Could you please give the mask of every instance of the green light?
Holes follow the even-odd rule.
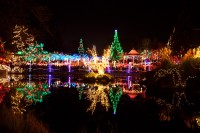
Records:
[[[24,59],[27,61],[35,61],[33,62],[47,61],[49,59],[49,55],[48,52],[43,50],[44,45],[43,43],[39,43],[39,45],[36,41],[36,44],[34,46],[30,46],[24,50],[26,52],[24,52],[25,54]]]
[[[21,51],[19,51],[15,54],[22,55],[25,53]]]
[[[85,54],[84,53],[83,41],[81,37],[79,44],[80,44],[78,48],[78,53],[81,55]]]
[[[112,61],[117,61],[121,59],[123,55],[123,50],[121,46],[119,41],[118,36],[117,30],[115,30],[114,39],[113,43],[112,41],[111,50],[111,56],[110,57]]]
[[[48,84],[45,84],[39,83],[37,84],[29,84],[21,88],[16,88],[16,90],[24,95],[24,97],[25,97],[29,100],[34,102],[35,103],[39,102],[43,102],[44,95],[45,96],[49,94],[50,94],[49,87],[48,89]]]
[[[118,86],[114,87],[111,87],[109,93],[110,98],[112,105],[113,109],[113,113],[116,114],[117,106],[120,100],[120,98],[122,94],[122,88]]]

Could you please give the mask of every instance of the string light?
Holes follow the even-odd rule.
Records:
[[[16,45],[18,51],[23,51],[26,47],[31,46],[35,45],[34,44],[34,39],[33,35],[27,33],[28,30],[29,29],[24,26],[20,26],[16,25],[15,26],[13,30],[14,35],[13,38],[12,44],[15,45]]]
[[[115,30],[114,39],[111,46],[110,51],[111,51],[110,58],[112,61],[116,61],[120,60],[123,56],[123,50],[120,43],[118,38],[118,34],[117,30]]]
[[[51,94],[50,93],[49,89],[48,84],[45,84],[40,82],[36,84],[34,83],[29,83],[25,86],[21,88],[16,88],[18,92],[22,93],[27,99],[27,100],[31,101],[35,103],[39,102],[43,102],[43,100],[44,96],[49,95],[47,94]]]
[[[120,100],[120,98],[123,92],[122,93],[122,88],[118,86],[112,86],[109,90],[109,95],[112,105],[113,110],[113,114],[116,114],[117,106]]]
[[[168,74],[171,78],[172,76],[172,80],[175,87],[181,87],[179,86],[184,87],[185,87],[186,83],[185,85],[185,82],[182,82],[182,80],[180,72],[177,68],[173,68],[171,69],[166,69],[168,70],[162,69],[158,70],[154,75],[154,77],[156,80],[157,81],[161,78],[167,76]]]
[[[91,111],[92,115],[93,114],[96,108],[97,103],[100,103],[104,108],[105,106],[106,111],[108,111],[109,106],[110,106],[108,97],[105,91],[106,87],[105,89],[105,86],[97,84],[95,84],[95,85],[88,89],[87,94],[87,99],[91,101],[91,105],[88,107],[87,112],[90,111]]]
[[[17,91],[13,94],[15,95],[11,95],[11,106],[13,107],[11,107],[14,114],[19,115],[21,115],[25,113],[26,111],[26,107],[32,104],[32,101],[25,99],[23,94]]]

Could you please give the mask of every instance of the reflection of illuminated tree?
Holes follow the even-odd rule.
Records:
[[[179,87],[180,86],[184,87],[185,86],[185,82],[182,82],[182,78],[179,70],[175,68],[171,69],[164,70],[166,69],[161,69],[156,72],[154,76],[156,79],[156,81],[164,77],[168,76],[172,78],[173,84],[175,87]]]
[[[0,84],[4,85],[4,84],[8,83],[8,78],[0,78]]]
[[[160,107],[159,117],[161,121],[172,121],[170,120],[174,119],[174,115],[173,112],[174,114],[174,109],[173,105],[166,102],[166,101],[159,98],[155,100],[157,101],[156,102]]]
[[[113,109],[114,112],[112,113],[116,114],[116,111],[118,103],[120,100],[120,98],[122,94],[122,88],[119,86],[115,86],[117,87],[111,87],[109,91],[109,94]]]
[[[77,89],[79,93],[79,100],[83,99],[82,98],[83,90],[85,88],[82,87],[81,87],[77,88]]]
[[[17,88],[17,91],[21,92],[27,99],[35,103],[39,102],[43,102],[43,99],[45,95],[50,94],[49,87],[48,89],[48,84],[45,84],[39,83],[37,84],[29,84],[21,88]]]
[[[172,105],[173,105],[179,108],[183,108],[185,104],[186,105],[189,105],[189,101],[188,103],[185,93],[182,91],[180,92],[178,92],[174,93],[172,101]]]
[[[5,93],[2,91],[0,91],[0,102],[1,104],[5,96]]]
[[[79,100],[83,99],[82,98],[83,93],[84,89],[84,88],[86,85],[85,84],[79,85],[78,82],[76,87],[79,93]]]
[[[87,98],[92,102],[90,106],[87,110],[87,111],[91,111],[92,113],[93,114],[96,108],[97,103],[100,103],[104,108],[105,106],[106,111],[108,111],[109,106],[110,106],[108,97],[105,91],[105,86],[101,85],[96,85],[95,83],[94,88],[89,88],[87,94]]]
[[[27,100],[22,93],[21,93],[17,91],[16,91],[14,95],[11,95],[11,100],[12,110],[14,113],[15,114],[19,115],[24,113],[25,111],[26,113],[26,107],[32,104],[32,101]]]
[[[9,88],[5,88],[1,83],[0,86],[0,104],[2,102],[5,96],[5,93],[10,90]]]
[[[2,64],[0,64],[0,70],[5,70],[9,72],[10,71],[10,67],[6,65]],[[2,77],[1,76],[1,78],[2,78]],[[0,78],[0,80],[1,80],[1,79]]]
[[[24,75],[10,75],[10,79],[11,79],[15,81],[19,81],[23,79]]]

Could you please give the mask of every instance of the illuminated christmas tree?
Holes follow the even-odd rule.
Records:
[[[36,44],[34,46],[30,46],[24,50],[24,57],[26,61],[34,61],[39,62],[44,61],[48,61],[49,57],[48,52],[43,50],[44,45],[43,43],[39,43],[39,45],[36,41]]]
[[[84,53],[83,40],[81,38],[79,44],[80,44],[78,48],[78,53],[81,55],[85,54]]]
[[[23,51],[26,47],[31,46],[35,45],[34,44],[34,39],[33,35],[32,35],[26,32],[29,31],[27,30],[29,29],[24,26],[18,26],[17,24],[13,30],[13,35],[14,33],[12,44],[16,46],[14,50],[21,51]]]
[[[172,33],[172,35],[171,33],[169,40],[168,38],[167,47],[168,49],[172,49],[173,47],[174,42],[173,42],[175,31],[175,26]]]
[[[4,43],[0,37],[0,53],[1,53],[5,52],[4,47],[4,45],[5,41]]]
[[[113,61],[117,61],[121,59],[123,55],[123,50],[121,46],[119,41],[118,36],[117,30],[115,30],[114,39],[113,43],[112,41],[111,50],[110,49],[111,53],[110,59]]]

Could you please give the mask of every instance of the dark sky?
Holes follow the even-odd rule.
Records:
[[[177,25],[181,16],[184,16],[182,12],[186,9],[183,8],[191,8],[189,4],[183,0],[162,0],[158,1],[150,0],[138,0],[134,1],[128,0],[119,1],[111,0],[68,0],[60,2],[56,1],[48,3],[53,13],[54,14],[52,18],[51,29],[57,42],[56,46],[52,46],[52,50],[54,47],[56,51],[71,52],[71,53],[76,52],[79,45],[79,39],[82,37],[85,49],[92,48],[92,45],[96,45],[98,53],[102,53],[103,49],[112,44],[114,32],[115,28],[118,30],[119,40],[125,52],[129,52],[132,48],[137,48],[141,45],[141,40],[145,38],[149,38],[153,41],[159,42],[163,42],[165,43],[168,39],[175,25]]]

